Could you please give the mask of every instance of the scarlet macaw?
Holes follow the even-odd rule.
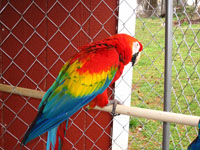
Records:
[[[22,142],[22,146],[26,144],[33,139],[42,134],[48,131],[47,150],[54,150],[61,149],[61,138],[64,138],[64,131],[59,131],[64,127],[61,128],[58,126],[67,126],[67,122],[68,118],[78,111],[79,109],[88,104],[90,108],[97,106],[103,107],[108,104],[108,97],[106,88],[120,77],[123,71],[125,65],[132,61],[134,63],[139,59],[139,55],[143,48],[141,43],[137,40],[129,35],[123,34],[117,34],[103,40],[95,42],[89,44],[79,48],[80,52],[66,62],[62,68],[56,80],[46,93],[43,98],[39,106],[39,110],[37,115],[26,133]],[[60,123],[65,122],[62,124]]]

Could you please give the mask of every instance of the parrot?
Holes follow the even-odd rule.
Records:
[[[116,34],[107,38],[87,44],[79,48],[80,52],[77,53],[66,62],[61,69],[56,79],[52,85],[47,91],[43,97],[39,105],[38,109],[38,113],[26,132],[22,141],[21,146],[25,145],[32,140],[46,132],[48,132],[47,143],[46,150],[60,150],[62,146],[62,139],[64,139],[66,132],[69,116],[70,117],[79,110],[83,107],[88,107],[90,110],[96,106],[103,107],[109,104],[109,101],[107,91],[108,86],[114,83],[121,75],[125,66],[130,62],[136,64],[139,59],[141,51],[143,50],[143,46],[138,40],[131,36],[126,34]]]

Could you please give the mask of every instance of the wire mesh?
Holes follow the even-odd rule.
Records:
[[[199,21],[199,1],[197,1],[192,4],[187,4],[192,1],[183,1],[174,1],[173,18],[173,47],[172,70],[172,86],[171,111],[174,112],[195,115],[199,115],[199,79],[199,38],[200,37],[199,33],[200,29]],[[165,13],[163,9],[165,5],[164,1],[157,2],[149,1],[143,1],[139,3],[138,9],[147,11],[140,11],[137,13],[136,32],[136,37],[141,40],[145,47],[142,58],[138,66],[134,67],[133,94],[133,98],[132,105],[153,109],[163,109],[164,77],[164,51],[165,45],[164,41],[165,31]],[[161,149],[162,137],[162,123],[143,119],[132,118],[130,122],[133,128],[129,143],[129,147],[136,149]],[[197,130],[194,128],[175,124],[171,124],[170,129],[170,142],[169,149],[187,149],[187,145],[194,139],[197,134]]]
[[[65,1],[61,0],[51,1],[38,1],[33,1],[1,1],[1,50],[0,54],[1,68],[1,83],[17,86],[46,91],[55,79],[61,67],[69,57],[78,52],[78,47],[82,45],[109,35],[116,33],[116,22],[118,19],[118,9],[121,3],[111,2],[107,0],[91,1],[80,0],[72,1]],[[138,1],[137,7],[131,5],[125,0],[121,2],[126,3],[127,7],[133,8],[133,13],[129,18],[136,14],[136,32],[135,36],[144,46],[140,62],[133,68],[133,83],[131,97],[131,105],[146,108],[159,110],[163,110],[164,76],[164,57],[165,35],[164,31],[165,25],[165,20],[164,1],[154,1],[148,0]],[[173,40],[172,83],[171,111],[185,114],[196,115],[200,115],[200,75],[199,71],[200,63],[199,43],[200,33],[200,22],[199,1],[186,1],[178,0],[174,2],[173,25]],[[109,114],[101,112],[88,112],[83,109],[73,116],[70,120],[64,146],[69,149],[105,149],[102,143],[107,145],[107,149],[112,149],[111,143],[117,141],[117,139],[112,140],[112,118]],[[36,114],[39,101],[33,98],[10,94],[1,93],[1,150],[7,150],[18,149],[23,136],[26,130]],[[148,120],[139,118],[131,117],[129,124],[130,126],[129,131],[123,131],[129,133],[129,138],[128,147],[119,147],[119,149],[162,149],[162,122]],[[185,149],[197,134],[197,129],[183,125],[171,124],[170,129],[170,149]],[[28,145],[25,149],[36,149],[45,148],[46,138],[44,135]],[[126,28],[126,22],[124,22],[124,28]]]

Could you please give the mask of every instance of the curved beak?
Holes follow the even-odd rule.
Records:
[[[139,60],[140,56],[140,52],[137,52],[137,53],[133,55],[131,60],[132,64],[133,67],[136,63],[137,65],[137,63]]]

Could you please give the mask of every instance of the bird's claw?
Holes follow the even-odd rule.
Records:
[[[111,113],[113,117],[120,115],[121,114],[116,113],[116,109],[117,105],[118,104],[122,105],[123,104],[119,101],[115,99],[111,100],[110,99],[108,105],[113,105],[113,108]]]

